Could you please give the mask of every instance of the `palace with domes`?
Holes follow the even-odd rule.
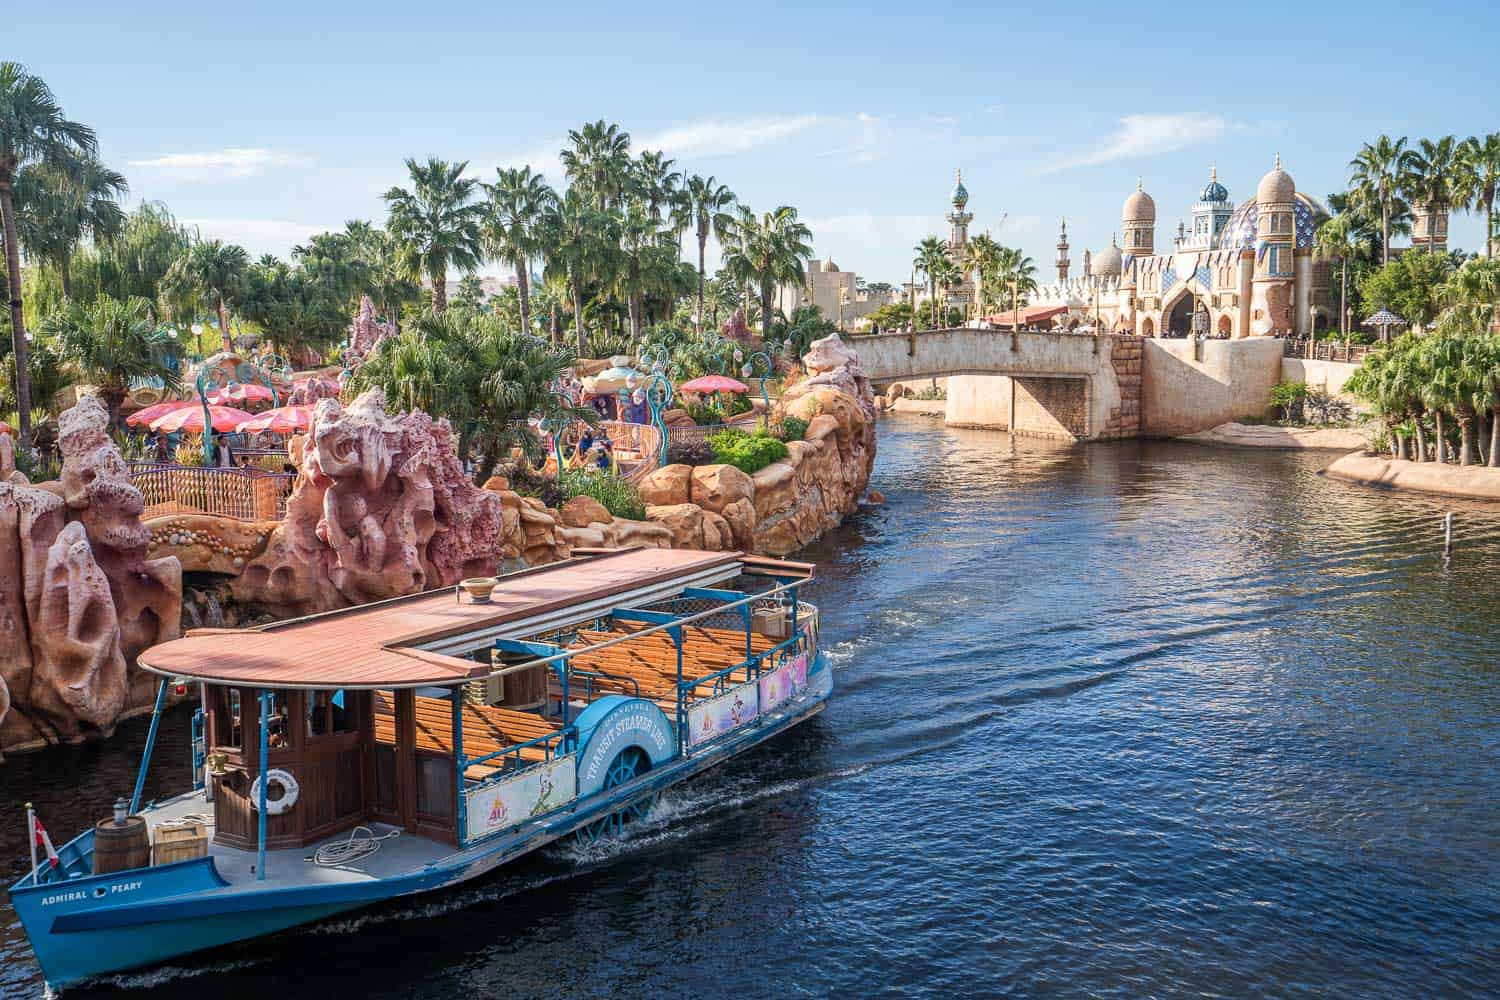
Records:
[[[1329,212],[1314,198],[1296,190],[1294,180],[1283,168],[1278,154],[1275,167],[1260,180],[1254,197],[1234,206],[1215,169],[1191,209],[1191,223],[1178,222],[1170,250],[1156,246],[1156,204],[1140,183],[1124,202],[1119,239],[1096,255],[1084,250],[1082,273],[1072,277],[1065,221],[1057,245],[1057,282],[1039,288],[1026,311],[1029,316],[1049,315],[1055,325],[1075,327],[1097,324],[1106,330],[1148,336],[1186,337],[1190,332],[1217,338],[1300,335],[1337,326],[1337,306],[1330,294],[1330,265],[1314,254],[1314,234]]]

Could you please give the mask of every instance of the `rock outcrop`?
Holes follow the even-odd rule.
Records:
[[[377,319],[372,301],[368,295],[362,295],[358,312],[351,323],[349,345],[345,357],[346,364],[352,367],[364,360],[374,350],[378,343],[395,333],[394,327]]]
[[[0,480],[0,749],[80,739],[110,732],[123,714],[150,702],[152,681],[130,669],[135,655],[148,646],[177,637],[181,615],[182,586],[180,564],[170,556],[147,557],[152,535],[141,520],[143,497],[130,481],[127,467],[107,433],[109,415],[97,398],[85,397],[58,419],[63,466],[61,483],[28,486],[22,477],[6,474]],[[0,465],[13,473],[8,451]]]
[[[465,576],[492,573],[501,558],[505,518],[501,496],[475,486],[460,466],[448,424],[418,411],[394,417],[386,414],[384,394],[376,389],[362,394],[346,411],[333,398],[318,401],[312,427],[301,448],[298,480],[288,501],[286,519],[272,531],[262,552],[247,563],[232,588],[236,598],[289,614],[306,614],[451,584]]]

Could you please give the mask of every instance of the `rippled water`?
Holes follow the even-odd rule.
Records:
[[[824,717],[668,796],[654,820],[627,840],[588,854],[559,846],[468,888],[339,920],[152,973],[122,977],[91,992],[296,997],[859,994],[1430,995],[1500,992],[1500,805],[1496,801],[1500,715],[1500,510],[1348,488],[1315,475],[1322,457],[1146,442],[1063,448],[900,417],[884,424],[875,483],[890,503],[856,518],[807,553],[823,565],[816,595],[840,685]],[[12,877],[20,872],[21,802],[32,797],[55,830],[74,831],[127,788],[143,720],[112,745],[16,759],[0,766],[0,844]],[[0,907],[0,989],[25,995],[40,988],[13,914]],[[184,718],[167,725],[156,794],[186,783]],[[1450,568],[1440,558],[1440,512],[1458,509],[1458,545]]]

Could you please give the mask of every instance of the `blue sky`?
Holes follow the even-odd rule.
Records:
[[[307,235],[357,217],[383,219],[382,190],[402,180],[405,156],[465,159],[486,178],[497,164],[528,162],[561,184],[555,157],[570,127],[601,117],[621,123],[643,147],[664,149],[689,171],[717,175],[755,209],[794,204],[813,228],[816,251],[875,281],[907,277],[913,242],[947,228],[942,218],[955,167],[962,167],[977,230],[1025,247],[1049,277],[1058,218],[1067,215],[1075,265],[1084,246],[1106,246],[1138,174],[1158,203],[1158,246],[1165,244],[1214,165],[1236,201],[1248,196],[1279,150],[1300,188],[1321,197],[1345,185],[1348,161],[1364,140],[1383,132],[1414,137],[1497,131],[1499,7],[1471,1],[1432,7],[1387,2],[1211,5],[1057,3],[948,5],[546,5],[485,7],[329,3],[181,4],[26,4],[8,15],[7,53],[47,80],[70,115],[96,127],[105,159],[129,176],[133,199],[160,200],[208,234],[281,255]],[[1451,227],[1455,246],[1479,248],[1478,219],[1459,215]]]

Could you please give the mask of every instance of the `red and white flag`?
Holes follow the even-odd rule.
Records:
[[[45,849],[49,864],[53,869],[59,866],[60,860],[47,832],[38,817],[33,813],[32,818],[34,845]]]

